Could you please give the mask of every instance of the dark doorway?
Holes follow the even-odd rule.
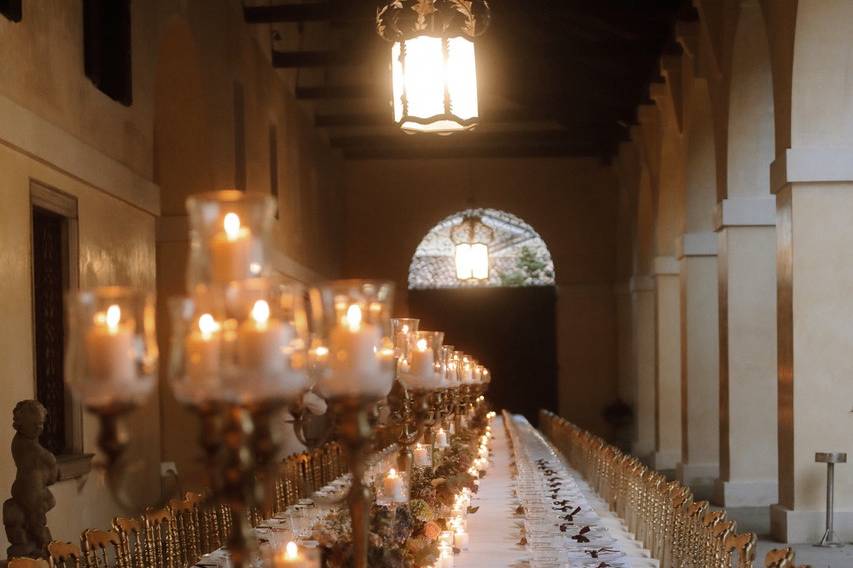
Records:
[[[556,411],[558,401],[555,308],[557,290],[553,287],[520,287],[516,288],[474,288],[431,290],[409,290],[409,303],[412,316],[421,318],[421,329],[446,331],[446,342],[476,357],[489,368],[493,375],[489,396],[496,410],[504,409],[524,415],[535,425],[539,408]]]

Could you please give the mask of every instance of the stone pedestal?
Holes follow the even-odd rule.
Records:
[[[771,521],[772,536],[783,541],[797,543],[818,541],[824,530],[826,465],[813,462],[815,452],[853,452],[853,268],[853,167],[848,159],[849,149],[810,149],[789,150],[774,162],[772,170],[773,186],[777,191],[778,373],[779,461],[779,505],[772,508]],[[841,465],[836,472],[835,497],[835,528],[838,540],[845,542],[853,540],[853,474],[849,465]]]
[[[655,301],[653,280],[647,276],[634,276],[630,284],[633,318],[632,356],[635,362],[636,377],[634,401],[635,431],[632,453],[644,459],[649,459],[655,448]]]
[[[681,449],[681,363],[679,269],[679,262],[673,257],[656,257],[653,266],[656,288],[656,327],[655,331],[656,343],[655,417],[657,434],[654,454],[651,465],[657,470],[673,470],[679,461]]]
[[[690,486],[711,486],[719,474],[719,391],[718,331],[717,240],[715,233],[687,233],[679,240],[681,306],[682,446],[681,460],[677,468],[677,478]]]
[[[777,372],[776,357],[776,268],[775,197],[729,199],[721,203],[717,210],[718,230],[720,389],[720,475],[715,484],[715,500],[725,507],[756,507],[774,505],[778,500],[776,394]]]

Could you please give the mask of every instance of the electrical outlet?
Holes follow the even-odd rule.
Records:
[[[160,467],[161,477],[164,477],[170,474],[177,476],[178,471],[175,462],[161,462]]]

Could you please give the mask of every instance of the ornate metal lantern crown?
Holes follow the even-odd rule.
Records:
[[[457,279],[467,281],[483,281],[489,279],[489,245],[494,241],[494,230],[483,222],[478,215],[467,215],[462,222],[452,228],[450,237],[455,246],[455,259]]]
[[[393,43],[392,53],[393,104],[396,123],[407,131],[446,134],[473,127],[479,119],[475,55],[473,39],[485,32],[491,15],[486,0],[393,0],[377,11],[377,30],[380,36]]]

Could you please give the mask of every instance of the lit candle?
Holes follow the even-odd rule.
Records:
[[[435,446],[440,449],[444,449],[449,446],[446,433],[443,428],[439,428],[436,434]]]
[[[456,530],[454,534],[454,547],[464,551],[464,550],[468,550],[469,542],[469,536],[461,526],[457,526]]]
[[[412,388],[431,389],[439,386],[436,381],[434,353],[433,349],[429,347],[426,339],[422,338],[417,341],[415,349],[409,353],[406,369],[402,370],[401,379],[407,387]]]
[[[384,495],[389,500],[396,503],[402,503],[406,501],[403,480],[400,478],[395,469],[392,468],[384,479],[383,483]]]
[[[439,558],[437,564],[437,568],[453,568],[454,564],[454,559],[452,546],[442,544],[439,548]]]
[[[462,381],[463,384],[473,384],[474,382],[473,368],[470,362],[465,362],[463,366],[463,370]]]
[[[393,364],[388,373],[383,367],[392,360],[393,352],[381,346],[382,332],[379,326],[362,321],[362,311],[358,304],[352,304],[348,308],[339,325],[332,329],[329,339],[329,358],[330,372],[322,381],[319,387],[326,398],[341,396],[366,396],[385,397],[390,391],[393,381]]]
[[[270,317],[270,306],[265,300],[258,300],[254,304],[249,317],[240,327],[238,337],[238,353],[241,366],[248,372],[271,376],[279,376],[285,373],[288,362],[285,353],[287,347],[294,337],[295,333],[292,326]]]
[[[413,452],[414,464],[417,467],[430,467],[430,454],[428,449],[421,444],[419,442],[415,447]]]
[[[198,320],[198,329],[192,332],[186,339],[185,351],[187,355],[187,375],[191,382],[197,384],[204,384],[218,378],[219,364],[220,342],[219,331],[221,327],[211,314],[205,313]]]
[[[101,312],[96,314],[94,324],[87,334],[85,340],[86,355],[90,377],[93,381],[108,383],[130,383],[137,378],[134,351],[134,336],[132,326],[126,323],[121,323],[121,308],[117,305],[110,305],[105,314]]]
[[[252,235],[248,228],[242,227],[240,218],[234,211],[225,215],[223,219],[223,231],[214,235],[211,242],[211,276],[214,282],[225,283],[246,278],[253,268],[259,268],[259,264],[252,261]]]
[[[319,565],[318,562],[313,562],[302,553],[296,543],[291,541],[287,543],[286,547],[278,552],[274,557],[274,568],[313,568]]]

